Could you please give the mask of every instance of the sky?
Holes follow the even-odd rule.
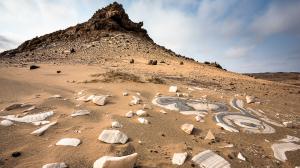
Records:
[[[136,22],[143,21],[144,27],[152,39],[157,43],[178,53],[195,59],[201,62],[208,61],[215,61],[222,65],[227,70],[241,73],[252,72],[300,72],[300,0],[126,0],[120,0],[116,2],[122,3],[131,20]],[[26,40],[87,21],[97,9],[104,7],[114,1],[106,0],[0,0],[0,52],[9,49],[15,48]]]

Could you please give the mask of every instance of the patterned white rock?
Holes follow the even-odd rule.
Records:
[[[10,126],[14,124],[12,121],[8,120],[2,120],[0,123],[1,126],[6,126],[6,127]]]
[[[103,130],[100,135],[99,134],[98,140],[103,141],[103,142],[112,144],[119,143],[125,144],[126,143],[128,139],[127,135],[118,130]]]
[[[48,129],[52,126],[56,124],[58,122],[52,122],[48,124],[43,126],[36,130],[31,133],[33,135],[41,136],[39,135],[41,135]]]
[[[68,166],[63,162],[59,163],[50,163],[45,165],[44,164],[42,168],[67,168]]]
[[[183,124],[181,127],[182,130],[188,134],[191,134],[194,128],[194,125],[192,124]]]
[[[192,158],[192,161],[201,167],[208,168],[230,168],[230,163],[220,156],[210,150],[206,150],[196,155]]]
[[[125,115],[127,118],[132,118],[134,116],[134,112],[132,111],[127,112]]]
[[[122,128],[124,126],[122,124],[117,121],[113,121],[112,124],[112,128]]]
[[[187,155],[188,155],[187,152],[183,152],[185,153],[174,153],[172,160],[172,164],[181,165],[185,162]]]
[[[133,154],[125,156],[119,157],[108,156],[104,156],[95,161],[93,165],[93,168],[133,168],[136,162],[138,154],[137,153],[133,153]]]
[[[176,93],[178,90],[177,86],[170,86],[169,88],[169,92]]]
[[[45,112],[36,114],[28,115],[19,118],[13,115],[4,116],[0,116],[0,118],[3,118],[9,120],[18,122],[31,123],[33,122],[45,120],[47,118],[53,115],[55,113],[52,111],[48,111],[50,112]]]
[[[137,116],[144,117],[148,116],[148,113],[146,111],[142,110],[137,110],[136,112]]]
[[[79,139],[75,138],[64,138],[60,140],[56,143],[56,145],[61,146],[74,146],[74,147],[79,145],[81,141]]]
[[[107,96],[100,95],[102,96],[94,96],[92,100],[93,103],[100,106],[104,106],[107,102]]]
[[[288,142],[289,143],[276,143],[271,146],[272,149],[274,153],[274,157],[279,160],[283,162],[284,162],[288,159],[287,158],[285,154],[285,152],[289,151],[293,151],[298,150],[300,149],[300,145]]]
[[[74,111],[71,115],[71,117],[73,117],[85,115],[89,115],[90,113],[90,111],[88,110],[76,110],[78,111]]]
[[[138,120],[141,124],[149,124],[150,122],[146,119],[142,117],[139,117]]]

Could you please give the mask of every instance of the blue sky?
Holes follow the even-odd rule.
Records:
[[[120,0],[129,16],[134,21],[144,21],[144,27],[148,32],[151,38],[157,43],[173,50],[178,53],[188,56],[200,61],[216,61],[228,70],[238,72],[255,72],[300,71],[300,0],[127,0],[129,1]],[[103,7],[112,2],[107,0],[0,0],[0,51],[15,47],[25,40],[71,26],[88,20],[96,10]]]

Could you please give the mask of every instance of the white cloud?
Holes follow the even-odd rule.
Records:
[[[235,47],[229,48],[229,49],[225,51],[225,56],[229,58],[238,58],[247,56],[249,52],[253,47],[253,46],[249,47]]]

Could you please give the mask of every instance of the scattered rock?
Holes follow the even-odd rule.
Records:
[[[56,71],[58,74],[62,72],[59,70]]]
[[[1,126],[6,126],[6,127],[10,126],[14,124],[12,121],[8,120],[2,120],[0,123]]]
[[[30,68],[30,70],[32,70],[40,68],[40,66],[35,65],[31,65]]]
[[[132,96],[133,100],[131,100],[129,104],[132,105],[140,104],[141,103],[141,99],[140,98],[136,96]]]
[[[20,152],[16,151],[18,152],[14,152],[10,155],[13,157],[17,157],[21,156],[21,152]]]
[[[157,65],[157,60],[153,60],[152,65]]]
[[[135,63],[134,62],[134,59],[132,59],[128,62],[131,64]]]
[[[73,49],[72,47],[70,50],[70,53],[74,53],[75,51],[74,47]]]
[[[41,135],[48,129],[52,126],[56,124],[58,122],[52,122],[48,124],[43,126],[40,128],[32,132],[31,134],[34,135],[40,136]]]
[[[74,111],[71,115],[71,117],[73,117],[85,115],[89,115],[90,113],[90,111],[88,110],[76,110],[78,111]]]
[[[139,117],[138,120],[141,124],[149,124],[150,122],[146,119],[142,117]]]
[[[127,112],[125,115],[127,118],[132,118],[134,116],[134,112],[132,111]]]
[[[126,143],[128,139],[127,135],[118,130],[103,130],[101,134],[99,135],[98,139],[103,142],[112,144],[119,143],[125,144]]]
[[[248,104],[256,102],[255,101],[255,97],[253,96],[246,96],[246,101]]]
[[[148,113],[146,111],[142,110],[137,110],[136,112],[137,116],[143,117],[147,117],[148,115]]]
[[[210,168],[230,168],[230,163],[220,156],[210,150],[206,150],[196,155],[192,158],[192,161],[196,164],[201,167]]]
[[[239,152],[237,156],[237,158],[241,160],[246,161],[246,158]]]
[[[74,146],[74,147],[78,146],[81,142],[79,139],[75,138],[64,138],[60,140],[56,143],[56,145],[61,146]]]
[[[205,138],[205,140],[214,140],[215,138],[215,137],[211,131],[212,130],[209,130]]]
[[[178,91],[177,86],[170,86],[169,88],[169,92],[176,93]]]
[[[67,168],[68,166],[63,162],[61,163],[50,163],[45,165],[44,164],[42,168]]]
[[[188,134],[191,134],[194,128],[194,125],[192,124],[183,124],[181,127],[182,130]]]
[[[122,128],[124,126],[122,124],[117,121],[113,121],[112,124],[112,128]]]
[[[107,96],[94,96],[92,100],[93,103],[100,106],[104,106],[107,102]]]
[[[133,168],[136,162],[138,154],[137,153],[133,153],[133,154],[125,156],[119,157],[108,156],[104,156],[95,161],[93,165],[93,168]]]
[[[187,155],[188,155],[187,152],[183,152],[185,153],[174,153],[172,160],[172,164],[181,165],[185,162]]]

